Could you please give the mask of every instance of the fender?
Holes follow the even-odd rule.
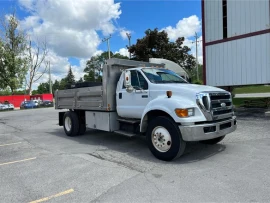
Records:
[[[140,128],[140,132],[146,132],[146,131],[148,124],[148,118],[147,116],[149,112],[156,110],[161,111],[168,115],[177,123],[182,124],[187,123],[191,123],[203,121],[206,121],[206,119],[201,111],[195,102],[182,97],[176,96],[169,98],[163,96],[159,96],[153,100],[148,103],[144,110],[143,114],[141,118]],[[175,109],[178,108],[194,108],[195,114],[195,116],[184,118],[182,118],[178,117],[175,113]]]

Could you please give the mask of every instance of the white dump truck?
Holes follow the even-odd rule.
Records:
[[[201,141],[208,144],[215,144],[219,142],[228,134],[236,130],[237,126],[236,118],[234,114],[231,94],[221,89],[209,86],[197,85],[191,84],[172,71],[164,68],[161,64],[156,64],[138,61],[118,59],[108,59],[103,67],[102,83],[88,83],[78,84],[69,89],[63,90],[57,90],[55,93],[55,109],[69,109],[65,112],[59,112],[59,125],[63,127],[67,136],[75,136],[84,134],[87,128],[94,129],[121,134],[127,136],[144,135],[148,144],[149,149],[155,157],[161,160],[169,161],[179,157],[183,154],[186,146],[186,142],[197,141]]]

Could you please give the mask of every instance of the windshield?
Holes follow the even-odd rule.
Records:
[[[172,71],[166,69],[162,69],[146,68],[141,70],[143,71],[143,72],[149,80],[150,82],[155,83],[188,83],[184,79]]]

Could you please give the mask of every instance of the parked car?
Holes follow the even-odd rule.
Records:
[[[32,100],[35,104],[36,107],[40,106],[41,102],[40,100]]]
[[[40,105],[40,106],[45,107],[53,107],[54,105],[53,101],[47,100],[43,100]]]
[[[7,105],[0,103],[0,109],[1,111],[5,110],[9,110],[8,109]]]
[[[7,106],[7,109],[12,110],[14,110],[14,105],[9,102],[10,101],[5,101],[4,104],[5,105]]]
[[[20,106],[20,109],[26,109],[37,108],[36,103],[34,101],[30,100],[28,101],[23,101]]]

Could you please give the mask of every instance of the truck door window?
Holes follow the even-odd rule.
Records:
[[[131,70],[130,73],[131,71],[131,85],[136,89],[142,89],[147,90],[148,88],[148,84],[146,80],[140,72],[135,70]],[[124,85],[124,81],[122,87],[124,89],[125,89]]]
[[[143,76],[139,71],[134,70],[132,71],[131,72],[131,85],[136,89],[140,89],[140,88],[145,90],[148,89],[148,84],[146,80]]]

